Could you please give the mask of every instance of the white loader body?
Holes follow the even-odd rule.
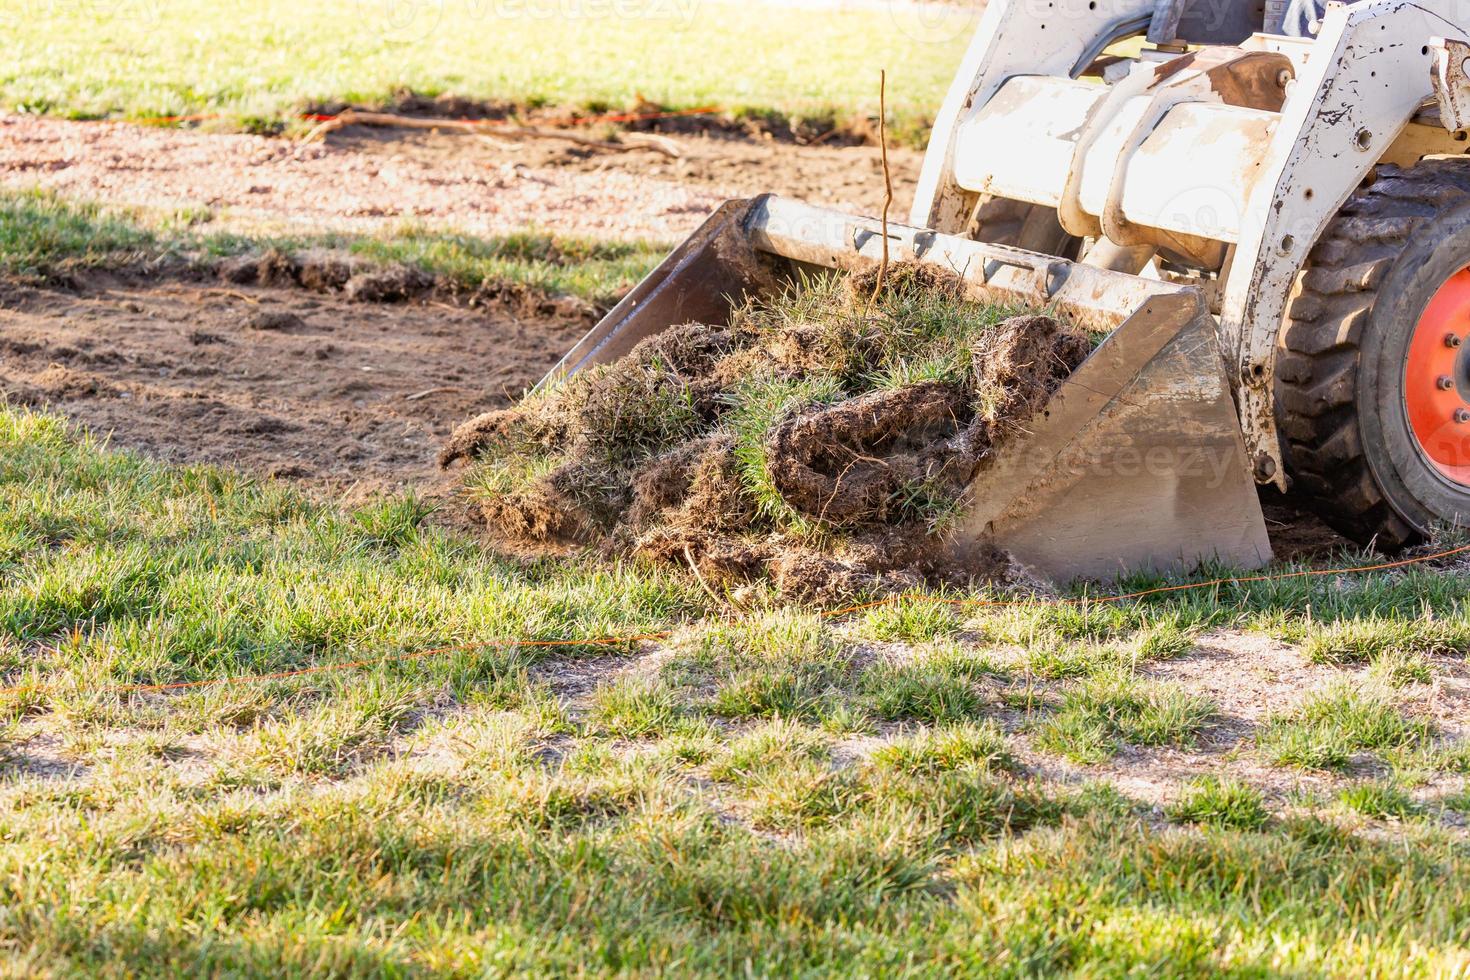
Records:
[[[1125,0],[1000,0],[989,4],[935,125],[909,223],[952,233],[964,233],[983,193],[1057,208],[1061,225],[1073,235],[1103,236],[1120,245],[1216,242],[1225,246],[1213,275],[1201,281],[1220,326],[1256,478],[1285,484],[1272,403],[1273,357],[1292,287],[1309,251],[1342,203],[1377,162],[1410,164],[1430,154],[1464,154],[1467,119],[1440,107],[1466,105],[1464,7],[1445,1],[1374,0],[1329,6],[1315,41],[1255,33],[1236,44],[1185,51],[1149,51],[1104,69],[1118,80],[1103,85],[1079,79],[1111,40],[1131,34],[1177,5]]]
[[[1251,4],[1197,0],[991,0],[934,125],[910,221],[891,225],[770,197],[728,203],[588,333],[544,382],[622,356],[639,340],[678,323],[726,317],[734,303],[812,268],[865,269],[887,259],[937,264],[962,276],[976,299],[1002,298],[1050,307],[1112,334],[1056,394],[1022,441],[1003,448],[974,481],[953,550],[957,560],[997,545],[1042,574],[1061,580],[1141,569],[1181,569],[1211,559],[1249,568],[1271,557],[1255,484],[1286,482],[1272,399],[1274,362],[1290,295],[1314,243],[1375,164],[1463,153],[1470,106],[1464,33],[1448,0],[1379,0],[1329,7],[1316,40],[1262,34]]]

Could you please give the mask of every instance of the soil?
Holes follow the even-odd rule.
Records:
[[[41,188],[81,199],[148,208],[207,210],[212,226],[234,230],[310,234],[332,231],[369,234],[401,228],[405,221],[480,235],[501,235],[537,227],[567,235],[674,242],[684,237],[723,200],[771,191],[817,204],[871,215],[882,209],[883,187],[880,154],[875,146],[808,145],[719,135],[677,135],[682,157],[673,160],[649,149],[615,153],[549,140],[529,140],[512,149],[469,135],[355,126],[331,133],[324,144],[301,145],[289,139],[12,115],[0,117],[0,187],[15,190]],[[894,218],[906,216],[922,156],[915,151],[891,147],[889,158],[895,186]]]
[[[582,316],[525,320],[499,310],[467,309],[430,301],[390,304],[355,302],[343,294],[317,294],[298,288],[179,281],[150,281],[98,274],[70,289],[0,285],[0,388],[12,403],[49,406],[121,446],[171,461],[215,463],[297,481],[353,499],[410,486],[431,498],[448,492],[451,482],[435,464],[435,454],[454,424],[469,414],[509,405],[545,372],[586,327]]]

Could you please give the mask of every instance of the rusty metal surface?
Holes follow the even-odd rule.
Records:
[[[1106,579],[1135,570],[1181,571],[1213,558],[1240,569],[1258,567],[1271,559],[1266,529],[1224,369],[1214,321],[1195,292],[1152,297],[1114,332],[1057,392],[1026,435],[1005,443],[971,486],[962,523],[952,544],[956,560],[980,562],[988,547],[1001,547],[1037,575],[1060,581],[1081,577]]]
[[[561,378],[596,365],[610,363],[628,353],[637,342],[672,326],[689,322],[723,323],[729,316],[732,301],[737,301],[749,290],[759,287],[763,272],[748,242],[744,224],[753,202],[749,198],[727,201],[613,308],[559,361],[537,386],[537,391]]]

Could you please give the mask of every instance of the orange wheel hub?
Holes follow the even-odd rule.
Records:
[[[1409,426],[1420,453],[1442,477],[1458,485],[1470,487],[1470,268],[1452,275],[1433,296],[1417,322],[1410,340],[1404,372],[1403,398]]]

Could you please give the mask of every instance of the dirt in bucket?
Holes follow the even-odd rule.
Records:
[[[580,374],[507,410],[486,413],[460,425],[443,449],[440,464],[469,460],[464,482],[492,534],[515,541],[578,543],[690,567],[708,587],[731,593],[765,580],[785,596],[821,602],[935,581],[971,580],[978,570],[946,567],[944,537],[955,521],[962,492],[999,444],[1019,430],[1091,351],[1087,335],[1053,318],[968,302],[960,279],[913,264],[890,268],[880,287],[874,275],[827,276],[741,307],[726,325],[686,324],[645,340],[618,362]]]

